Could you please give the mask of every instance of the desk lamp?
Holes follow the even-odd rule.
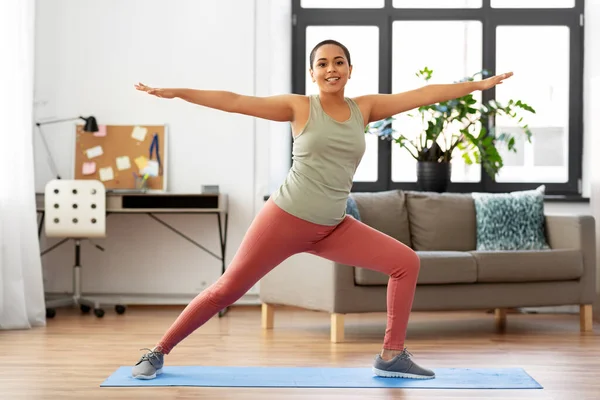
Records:
[[[50,166],[54,175],[56,176],[56,179],[61,179],[58,173],[43,133],[41,127],[43,125],[63,122],[76,120],[81,119],[85,121],[85,124],[83,129],[85,132],[94,133],[99,131],[96,119],[94,116],[85,117],[81,116],[77,117],[69,118],[66,119],[52,120],[41,122],[37,122],[36,125],[40,130],[40,135],[42,139],[47,155],[51,165]]]

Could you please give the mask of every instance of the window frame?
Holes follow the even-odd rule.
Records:
[[[496,27],[505,25],[516,26],[567,26],[570,30],[569,57],[569,72],[568,181],[564,183],[546,182],[495,182],[482,168],[480,182],[450,182],[448,192],[506,192],[531,189],[545,184],[547,195],[570,196],[581,196],[583,144],[583,77],[584,29],[583,24],[584,0],[575,0],[574,8],[491,8],[491,0],[482,0],[482,8],[393,8],[393,0],[385,0],[384,8],[301,8],[301,0],[292,0],[292,93],[305,94],[305,76],[308,66],[306,50],[306,27],[311,26],[377,26],[379,30],[379,93],[391,93],[392,83],[392,26],[395,21],[466,21],[473,20],[482,22],[482,67],[495,73],[496,53]],[[392,153],[392,142],[380,140],[378,144],[378,180],[374,182],[354,182],[352,192],[371,192],[397,189],[406,190],[418,190],[415,182],[392,182],[391,177]],[[495,98],[495,88],[482,92],[482,100],[486,102]]]

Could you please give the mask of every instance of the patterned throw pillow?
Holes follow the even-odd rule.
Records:
[[[353,216],[356,220],[360,221],[360,214],[356,202],[350,195],[347,200],[346,209],[346,214]]]
[[[536,250],[549,249],[545,233],[544,200],[545,186],[541,186],[534,190],[495,194],[496,193],[473,193],[476,213],[477,235],[477,250]]]

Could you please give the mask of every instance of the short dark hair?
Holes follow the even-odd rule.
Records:
[[[337,41],[331,39],[327,39],[327,40],[322,41],[315,46],[312,50],[310,54],[310,68],[312,69],[316,52],[321,46],[329,44],[335,45],[341,48],[343,51],[348,61],[348,63],[351,67],[351,60],[349,50],[342,44]]]

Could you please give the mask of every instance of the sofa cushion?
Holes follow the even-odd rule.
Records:
[[[352,196],[347,197],[346,210],[346,214],[350,215],[359,221],[361,220],[360,213],[357,206],[356,202]]]
[[[406,194],[412,244],[414,249],[420,251],[468,251],[476,249],[476,226],[474,201],[470,194],[421,192],[409,191]]]
[[[418,251],[421,265],[417,284],[441,284],[464,283],[474,283],[477,279],[477,269],[475,261],[469,252],[435,251],[430,251],[422,252]],[[360,268],[355,268],[355,283],[358,285],[370,286],[387,285],[389,277],[382,273],[376,271]]]
[[[472,193],[476,212],[477,250],[534,250],[549,249],[546,238],[545,231],[544,200],[544,185],[536,189],[506,193]]]
[[[583,258],[580,250],[560,250],[518,251],[476,251],[470,252],[476,261],[478,274],[477,282],[492,282],[496,283],[511,282],[525,282],[558,281],[579,279],[583,273]]]
[[[355,192],[350,195],[356,203],[361,221],[373,228],[392,237],[410,247],[411,247],[408,214],[405,203],[405,193],[396,189],[391,191],[373,192]]]

